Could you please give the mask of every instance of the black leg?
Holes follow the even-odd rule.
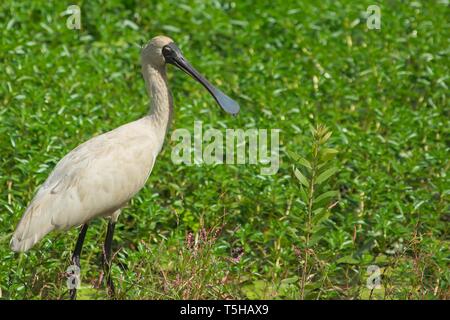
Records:
[[[112,243],[115,226],[115,222],[109,221],[108,226],[106,237],[104,245],[103,256],[103,263],[104,273],[106,274],[106,278],[108,290],[109,295],[113,297],[114,297],[115,293],[114,285],[111,278],[111,265],[112,247]]]
[[[88,227],[87,223],[82,226],[82,227],[79,234],[74,251],[72,257],[72,265],[76,265],[79,269],[81,267],[80,264],[80,257],[84,241]],[[72,300],[76,299],[77,288],[74,288],[69,290],[70,294],[70,299]]]

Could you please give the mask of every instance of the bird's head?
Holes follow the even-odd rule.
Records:
[[[144,47],[141,53],[141,59],[144,64],[148,63],[156,67],[163,67],[166,62],[162,53],[163,48],[167,45],[175,43],[174,41],[168,37],[164,36],[157,36],[150,40]]]
[[[157,68],[162,68],[167,64],[171,64],[182,70],[203,85],[214,98],[219,105],[228,113],[235,115],[238,113],[240,108],[237,102],[230,98],[217,88],[214,86],[193,67],[184,57],[181,51],[174,42],[173,40],[165,36],[156,36],[143,48],[141,56],[142,64],[149,64]]]

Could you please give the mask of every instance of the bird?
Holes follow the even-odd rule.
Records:
[[[67,230],[74,227],[81,227],[71,259],[72,264],[80,268],[80,258],[83,244],[89,224],[95,218],[103,217],[108,219],[107,233],[103,246],[102,264],[107,283],[108,293],[113,297],[115,293],[114,285],[110,275],[111,265],[112,242],[115,226],[122,209],[135,194],[143,188],[155,164],[158,155],[162,149],[166,134],[170,126],[173,112],[173,99],[168,83],[166,65],[170,64],[176,66],[196,80],[209,92],[220,107],[227,113],[236,116],[240,109],[239,104],[214,86],[187,61],[178,47],[171,38],[160,35],[151,39],[141,50],[141,69],[147,92],[150,98],[149,113],[139,119],[92,138],[76,147],[59,161],[44,183],[39,187],[34,197],[26,209],[14,232],[10,242],[10,248],[15,252],[26,252],[45,236],[53,230]],[[76,299],[77,289],[69,289],[70,299]]]

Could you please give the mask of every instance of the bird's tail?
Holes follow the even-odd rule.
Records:
[[[32,203],[27,209],[19,223],[12,237],[10,244],[11,249],[16,252],[24,252],[28,250],[46,235],[55,228],[51,221],[40,205],[36,205]]]

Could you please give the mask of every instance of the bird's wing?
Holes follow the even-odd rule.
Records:
[[[155,161],[156,156],[151,147],[151,139],[135,130],[124,131],[124,126],[105,134],[98,136],[80,145],[64,157],[57,165],[46,181],[40,188],[25,212],[11,240],[11,248],[15,251],[26,251],[49,232],[55,229],[65,229],[82,224],[97,216],[110,214],[121,207],[137,192],[141,189],[148,177]]]

